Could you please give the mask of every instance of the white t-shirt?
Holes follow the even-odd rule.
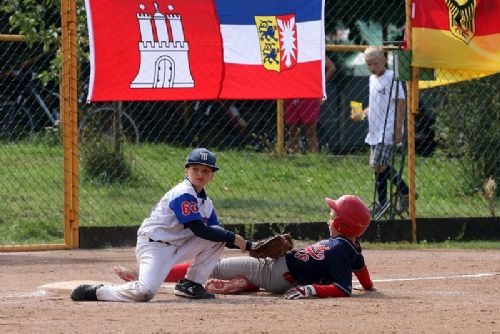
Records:
[[[394,74],[393,70],[386,70],[381,76],[371,75],[369,79],[369,110],[368,114],[369,130],[365,140],[366,143],[370,145],[375,145],[381,143],[384,131],[384,122],[386,125],[384,145],[392,145],[393,141],[394,124],[396,105],[395,106],[396,90],[398,90],[397,95],[399,99],[405,99],[402,83],[398,81],[398,86],[395,85],[396,81],[392,81]],[[391,99],[389,99],[389,93],[391,90],[391,82],[392,86]],[[387,107],[389,103],[389,110],[387,113]],[[386,120],[386,113],[387,115],[387,123]]]

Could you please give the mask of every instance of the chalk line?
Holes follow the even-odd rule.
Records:
[[[377,279],[373,279],[373,283],[386,282],[410,281],[427,280],[442,280],[455,279],[476,278],[480,278],[496,276],[500,275],[500,272],[493,272],[489,273],[466,274],[459,275],[439,276],[433,276],[413,277],[399,278]]]

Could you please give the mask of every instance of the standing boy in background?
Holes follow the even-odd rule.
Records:
[[[390,164],[393,152],[393,144],[398,145],[402,143],[403,131],[403,123],[405,107],[405,97],[402,84],[394,78],[394,72],[386,68],[387,60],[382,47],[368,47],[364,53],[365,62],[371,74],[369,81],[369,106],[363,112],[368,117],[369,129],[365,141],[370,147],[370,165],[375,173],[378,204],[373,213],[373,217],[378,218],[388,209],[389,205],[387,198],[387,183],[389,179],[396,185],[400,200],[401,207],[397,211],[405,211],[408,206],[408,196],[409,190],[406,184],[391,164]]]
[[[167,192],[143,222],[138,230],[136,253],[140,273],[135,281],[116,286],[108,285],[80,285],[71,292],[71,299],[75,301],[97,301],[145,302],[152,299],[161,286],[164,279],[174,265],[190,260],[194,261],[185,274],[185,278],[176,284],[174,293],[178,296],[196,299],[213,299],[215,294],[206,292],[203,285],[218,262],[225,245],[232,248],[239,248],[242,252],[251,249],[251,242],[234,233],[221,228],[212,203],[205,191],[205,187],[213,178],[217,169],[215,154],[203,148],[196,148],[188,155],[184,169],[184,180]]]

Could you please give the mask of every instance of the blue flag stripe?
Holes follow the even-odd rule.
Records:
[[[320,21],[323,15],[322,0],[215,0],[217,12],[220,20],[220,24],[237,25],[255,25],[254,16],[274,16],[279,15],[296,14],[296,22]]]

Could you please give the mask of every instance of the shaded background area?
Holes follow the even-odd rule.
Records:
[[[321,148],[318,154],[308,153],[306,139],[302,138],[300,153],[275,154],[276,136],[276,101],[218,101],[132,102],[85,104],[89,71],[88,42],[83,1],[78,1],[79,61],[79,102],[80,222],[82,227],[137,226],[166,191],[182,179],[184,159],[193,147],[204,146],[216,151],[221,169],[208,190],[215,203],[220,220],[225,224],[239,224],[249,238],[256,235],[257,224],[274,224],[276,231],[284,230],[289,223],[325,221],[329,215],[323,199],[353,192],[370,204],[374,198],[374,174],[368,166],[368,148],[364,141],[367,129],[367,122],[353,122],[350,117],[350,101],[357,101],[367,105],[369,76],[361,52],[327,52],[338,69],[327,85],[327,100],[323,102],[317,132]],[[7,0],[0,7],[0,34],[26,34],[27,42],[0,41],[0,188],[0,244],[59,242],[63,235],[63,149],[61,140],[58,82],[60,27],[59,4],[49,1],[36,2]],[[500,178],[500,75],[420,91],[421,103],[416,126],[416,185],[419,196],[416,206],[417,218],[486,218],[498,216],[500,204],[495,186]],[[360,1],[348,2],[327,0],[325,4],[326,44],[331,45],[400,45],[404,26],[404,2],[400,1]],[[407,178],[405,149],[397,151],[392,165]],[[407,214],[385,216],[383,220],[406,220]],[[389,68],[395,68],[394,52],[388,52]],[[437,225],[444,234],[450,233],[445,226]],[[285,143],[289,142],[286,128]]]

